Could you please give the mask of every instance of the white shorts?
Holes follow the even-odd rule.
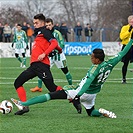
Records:
[[[15,53],[20,54],[25,53],[25,49],[23,48],[21,49],[15,49]]]
[[[90,109],[95,105],[95,101],[96,97],[97,94],[90,94],[84,93],[80,98],[81,103],[85,108],[86,109]],[[80,89],[75,89],[77,90],[68,90],[64,91],[67,93],[67,99],[74,99],[74,97],[78,94],[79,90]]]
[[[55,60],[54,58],[50,57],[50,66],[51,68],[54,64],[58,67],[56,68],[65,68],[67,66],[66,63],[66,58],[64,53],[61,53],[60,56],[60,60]]]

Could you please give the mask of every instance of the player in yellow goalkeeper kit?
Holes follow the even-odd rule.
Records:
[[[110,74],[112,70],[115,66],[129,50],[131,47],[133,43],[133,32],[132,35],[131,39],[124,49],[112,58],[107,61],[104,61],[105,55],[103,50],[101,49],[94,49],[91,56],[91,60],[93,64],[89,70],[88,71],[86,75],[81,81],[77,87],[73,89],[69,86],[65,86],[64,88],[64,90],[53,92],[47,93],[49,94],[44,94],[40,96],[35,97],[30,99],[25,102],[18,101],[14,99],[12,99],[13,102],[20,108],[22,108],[24,106],[29,106],[34,104],[41,103],[51,100],[58,99],[67,99],[71,100],[75,108],[77,109],[78,113],[81,113],[81,103],[85,108],[88,115],[91,116],[104,116],[112,118],[116,118],[116,116],[114,113],[101,108],[98,110],[97,110],[94,108],[96,96],[101,90],[102,87],[104,83]],[[66,87],[67,89],[66,91],[65,89]]]

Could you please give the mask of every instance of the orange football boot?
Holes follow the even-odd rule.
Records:
[[[33,92],[38,92],[36,91],[42,92],[42,88],[39,88],[37,85],[35,88],[31,88],[30,91]]]

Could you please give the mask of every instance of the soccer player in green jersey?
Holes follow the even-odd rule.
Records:
[[[69,85],[72,85],[72,77],[68,69],[66,58],[64,53],[63,52],[59,54],[58,51],[54,50],[52,54],[54,55],[51,57],[50,58],[50,67],[51,67],[55,64],[57,67],[58,68],[62,70],[62,71],[65,75]],[[51,18],[47,18],[46,20],[46,24],[45,25],[47,29],[51,30],[51,31],[53,35],[57,40],[60,47],[63,49],[65,45],[64,42],[64,40],[61,34],[58,30],[54,29],[54,27],[53,20]],[[38,86],[34,87],[36,88],[29,89],[33,92],[34,92],[38,91],[41,92],[42,90],[42,80],[40,79],[38,79]]]
[[[20,24],[17,24],[17,30],[14,34],[13,43],[12,44],[12,48],[14,45],[15,49],[15,56],[21,64],[20,67],[21,67],[25,68],[26,66],[26,61],[25,50],[28,44],[28,41],[25,31],[21,30],[22,28]],[[22,54],[23,58],[23,61],[20,56],[18,55]]]
[[[91,55],[91,60],[93,64],[91,67],[88,71],[85,77],[84,77],[76,88],[77,89],[73,89],[70,87],[64,87],[64,90],[52,92],[35,97],[30,99],[25,102],[18,101],[14,99],[11,99],[19,109],[23,108],[25,106],[29,106],[34,104],[41,103],[51,100],[58,99],[67,99],[71,100],[75,108],[77,109],[78,113],[81,113],[82,107],[81,109],[81,104],[85,107],[86,111],[89,116],[95,116],[100,117],[98,116],[103,116],[111,118],[116,118],[116,116],[114,113],[101,108],[98,110],[97,110],[94,108],[96,96],[98,92],[100,92],[101,89],[104,83],[108,77],[114,67],[130,49],[133,43],[133,34],[132,32],[131,38],[129,42],[121,52],[120,52],[112,58],[107,61],[104,61],[105,55],[103,50],[101,49],[94,49]],[[69,89],[71,90],[65,90],[65,88]]]

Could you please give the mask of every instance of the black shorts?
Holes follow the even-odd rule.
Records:
[[[50,66],[41,62],[35,62],[31,64],[29,68],[28,68],[20,74],[16,80],[15,79],[14,85],[16,89],[21,86],[30,79],[31,79],[37,76],[42,80],[48,90],[51,92],[55,91],[57,87],[54,83],[53,78],[53,77],[50,70]]]
[[[124,62],[128,62],[132,60],[132,53],[133,45],[124,57],[123,57],[121,61]],[[122,47],[122,51],[123,50],[126,45],[123,45]]]

